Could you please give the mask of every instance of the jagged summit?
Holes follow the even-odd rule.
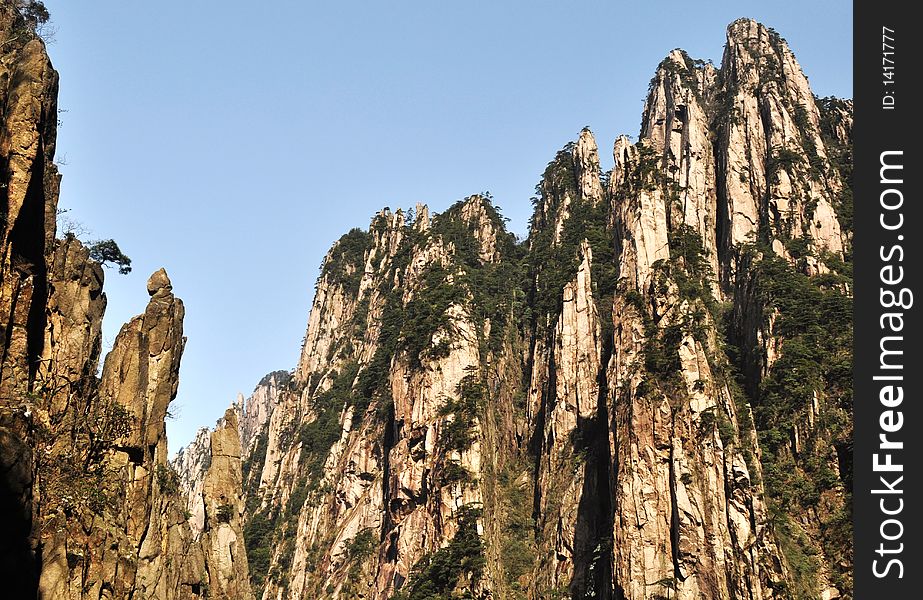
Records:
[[[165,269],[161,268],[150,276],[147,282],[147,290],[150,296],[154,296],[161,291],[168,293],[172,291],[172,284],[167,274]]]
[[[72,234],[56,240],[56,221],[60,180],[54,160],[56,135],[58,78],[35,27],[48,16],[41,2],[0,2],[0,143],[0,189],[4,190],[0,210],[0,339],[0,511],[3,515],[0,566],[4,597],[69,599],[96,598],[252,598],[241,532],[239,453],[227,452],[205,476],[210,482],[202,497],[210,507],[196,531],[186,522],[181,485],[168,462],[164,419],[177,390],[180,361],[184,346],[182,301],[175,296],[165,269],[153,273],[146,286],[151,297],[144,311],[122,327],[100,370],[102,317],[106,306],[101,265],[91,258],[93,252]],[[233,429],[223,433],[233,447],[239,434]]]
[[[851,102],[815,98],[784,39],[752,20],[731,23],[722,64],[716,67],[675,49],[657,67],[644,105],[640,141],[614,140],[614,169],[602,173],[596,140],[588,128],[552,157],[537,186],[528,239],[519,243],[488,194],[474,194],[433,215],[423,203],[408,211],[385,209],[335,242],[323,260],[296,369],[270,373],[168,464],[163,422],[177,389],[184,311],[163,268],[150,276],[146,311],[123,326],[98,378],[103,272],[78,240],[53,238],[58,179],[53,164],[55,75],[39,39],[23,39],[0,49],[0,83],[8,207],[0,246],[0,451],[8,526],[0,548],[10,587],[25,598],[205,598],[428,600],[458,596],[512,600],[591,597],[611,600],[841,598],[851,597],[849,533],[851,302],[850,240]],[[0,28],[22,27],[9,3],[0,3]]]
[[[540,179],[526,243],[516,243],[489,196],[474,195],[433,216],[426,206],[377,213],[367,231],[355,229],[337,241],[323,262],[296,376],[291,386],[259,387],[269,416],[243,449],[253,583],[266,599],[292,593],[334,598],[434,598],[455,590],[501,598],[593,597],[602,598],[761,598],[849,596],[848,551],[829,545],[846,528],[848,474],[830,456],[845,449],[850,430],[829,423],[848,422],[847,387],[835,357],[849,354],[848,317],[836,321],[822,341],[811,333],[825,318],[818,306],[848,307],[848,275],[850,103],[816,100],[784,39],[755,21],[731,23],[724,58],[718,67],[675,49],[659,64],[651,81],[637,144],[623,135],[613,142],[614,169],[602,173],[595,138],[588,127],[554,156]],[[808,387],[793,385],[786,372],[812,372]],[[812,347],[816,361],[805,365],[801,347]]]

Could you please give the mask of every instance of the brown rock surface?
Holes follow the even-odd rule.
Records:
[[[419,204],[411,227],[401,211],[382,210],[366,232],[352,232],[335,244],[324,261],[292,385],[237,410],[253,416],[244,450],[245,530],[256,559],[250,571],[260,597],[388,598],[433,582],[429,564],[459,564],[451,589],[513,600],[569,597],[714,599],[786,597],[780,590],[805,585],[804,573],[792,571],[792,530],[781,521],[762,468],[818,442],[829,446],[845,435],[819,427],[824,395],[786,418],[796,446],[790,450],[766,446],[767,424],[760,385],[786,357],[777,309],[765,304],[764,257],[781,257],[786,273],[807,285],[834,266],[851,239],[836,210],[843,204],[851,122],[849,102],[815,99],[787,44],[775,32],[748,19],[731,24],[720,68],[673,50],[657,68],[644,109],[640,141],[615,140],[613,172],[600,173],[597,145],[588,128],[556,155],[540,183],[528,241],[517,247],[488,198],[470,197],[437,215]],[[796,525],[819,558],[819,575],[806,585],[827,597],[847,594],[848,582],[835,572],[842,559],[823,554],[822,513],[801,509]],[[825,507],[843,507],[843,489],[838,483],[823,492]],[[739,343],[739,354],[728,351],[726,336]],[[743,386],[729,373],[741,368]]]
[[[147,283],[152,297],[144,313],[123,327],[98,378],[102,320],[106,304],[102,269],[73,235],[55,239],[59,180],[54,161],[58,79],[41,41],[19,12],[18,3],[0,2],[0,190],[0,314],[0,344],[0,507],[4,516],[0,546],[0,571],[7,597],[71,599],[100,598],[200,599],[208,594],[210,570],[215,572],[216,591],[207,597],[248,598],[249,590],[245,556],[228,573],[216,552],[230,547],[221,531],[213,534],[209,554],[195,541],[183,511],[186,503],[167,458],[164,418],[177,390],[179,365],[185,340],[182,335],[183,304],[173,296],[165,270],[157,271]],[[239,448],[228,452],[221,481],[239,491]]]

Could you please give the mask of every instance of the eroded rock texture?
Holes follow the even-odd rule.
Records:
[[[206,519],[200,540],[195,539],[185,513],[186,501],[168,461],[164,420],[177,391],[179,366],[185,340],[182,334],[183,308],[164,269],[152,274],[147,285],[151,298],[144,312],[123,327],[98,377],[102,320],[106,304],[102,267],[90,258],[91,251],[72,235],[56,239],[59,176],[54,163],[57,79],[30,14],[27,2],[1,2],[0,7],[0,273],[0,504],[3,516],[0,557],[5,598],[122,599],[251,598],[241,529],[240,454],[236,418],[230,415],[224,427],[212,435],[217,470],[206,473],[203,491]]]
[[[248,400],[234,404],[241,419],[246,544],[254,590],[264,600],[290,598],[420,599],[454,597],[521,599],[586,598],[850,598],[849,485],[850,242],[851,103],[815,97],[785,40],[769,28],[744,18],[729,25],[723,63],[718,67],[674,50],[658,66],[645,104],[639,141],[615,140],[613,171],[601,172],[596,141],[588,128],[556,155],[541,178],[528,240],[515,240],[489,196],[472,196],[433,216],[426,206],[378,213],[368,228],[343,235],[324,259],[299,362],[291,377],[267,377]]]
[[[538,186],[528,240],[517,241],[489,196],[472,195],[440,213],[383,209],[368,227],[346,233],[325,256],[299,361],[292,373],[274,372],[168,464],[164,420],[178,387],[184,309],[163,269],[150,276],[146,311],[123,327],[98,377],[104,270],[76,238],[56,239],[58,177],[54,164],[57,77],[41,43],[15,3],[0,3],[0,164],[3,193],[0,253],[0,504],[7,524],[0,548],[5,585],[17,598],[351,598],[414,600],[454,597],[513,599],[591,598],[851,598],[849,533],[851,152],[851,103],[814,97],[789,47],[776,32],[748,19],[731,23],[720,67],[672,51],[655,70],[637,143],[617,138],[612,172],[601,172],[596,140],[587,128],[551,160]]]

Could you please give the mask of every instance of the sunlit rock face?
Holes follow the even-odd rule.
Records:
[[[0,502],[4,534],[0,543],[0,568],[6,597],[71,599],[126,598],[175,599],[252,597],[242,536],[241,464],[236,419],[210,437],[221,453],[211,461],[218,470],[205,472],[205,517],[198,542],[185,514],[187,503],[168,458],[164,421],[177,391],[179,367],[185,341],[182,326],[185,311],[164,269],[153,273],[146,284],[151,299],[143,313],[123,326],[99,374],[102,320],[106,305],[102,266],[92,259],[92,250],[67,231],[57,239],[56,222],[60,177],[53,161],[56,141],[58,77],[23,3],[1,2],[0,11],[0,187],[0,313],[0,344]],[[227,496],[236,508],[226,522],[209,520],[209,507]]]
[[[454,592],[498,598],[785,598],[791,593],[830,598],[850,596],[849,551],[830,543],[844,533],[848,475],[836,458],[851,432],[828,423],[849,421],[836,359],[819,358],[810,387],[795,390],[783,375],[795,359],[790,341],[815,347],[819,356],[848,356],[844,326],[824,341],[808,336],[788,315],[812,304],[849,307],[849,199],[851,102],[815,98],[784,39],[750,19],[731,23],[721,66],[695,60],[680,50],[671,51],[654,71],[636,144],[623,135],[614,141],[612,172],[601,172],[596,139],[588,128],[554,157],[538,185],[528,240],[515,240],[489,197],[470,196],[437,215],[420,203],[409,211],[383,209],[365,230],[353,230],[338,240],[324,259],[298,364],[292,373],[265,377],[249,399],[234,404],[241,421],[246,532],[254,591],[263,598],[430,598]],[[819,468],[832,477],[813,489],[821,503],[785,500],[788,487],[817,477]]]
[[[4,580],[17,598],[262,598],[413,599],[458,596],[511,599],[596,598],[754,599],[851,596],[848,508],[850,400],[843,383],[849,377],[851,102],[816,98],[785,40],[764,25],[742,19],[729,25],[724,55],[718,67],[672,50],[654,71],[637,144],[623,136],[613,141],[613,171],[601,172],[597,142],[588,128],[553,157],[538,184],[528,239],[517,241],[489,195],[471,195],[436,215],[425,206],[379,212],[368,226],[345,234],[325,256],[295,369],[270,373],[169,463],[164,421],[177,391],[185,312],[164,269],[150,275],[148,307],[123,327],[99,374],[104,271],[78,239],[55,234],[58,184],[54,160],[57,77],[39,40],[10,3],[0,4],[0,57],[0,152],[4,198],[0,228],[0,448],[5,538],[0,543]]]

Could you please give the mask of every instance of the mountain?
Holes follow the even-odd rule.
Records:
[[[851,599],[852,274],[851,101],[816,97],[784,38],[748,18],[730,24],[721,66],[695,60],[679,49],[668,53],[651,80],[637,144],[623,136],[613,142],[614,169],[602,172],[597,144],[589,128],[553,156],[536,190],[527,240],[516,239],[490,195],[473,195],[434,215],[427,206],[378,212],[367,229],[353,229],[338,240],[323,259],[298,365],[271,373],[169,462],[164,422],[176,394],[183,347],[183,307],[164,269],[151,274],[147,309],[124,326],[100,369],[105,266],[129,267],[115,245],[88,244],[56,229],[59,176],[54,162],[58,80],[36,28],[43,20],[40,2],[4,0],[0,5],[0,370],[0,567],[9,597],[79,599],[310,598],[387,600],[502,599]]]
[[[146,286],[151,298],[144,312],[123,326],[99,374],[102,320],[106,305],[102,259],[123,260],[97,244],[87,246],[71,234],[55,237],[60,179],[55,162],[58,78],[35,27],[43,20],[41,2],[0,2],[0,190],[0,344],[0,509],[3,519],[0,560],[5,597],[58,599],[145,598],[153,599],[252,598],[242,537],[242,516],[240,444],[235,413],[228,412],[225,427],[210,434],[210,467],[203,472],[200,494],[205,516],[196,536],[187,523],[186,503],[177,474],[169,464],[164,419],[177,391],[179,367],[185,341],[182,328],[184,309],[163,269],[152,274]]]
[[[759,23],[743,18],[730,25],[720,68],[674,49],[659,65],[649,87],[638,143],[621,136],[614,145],[615,168],[602,173],[594,135],[586,128],[551,160],[537,188],[528,240],[516,240],[490,196],[474,195],[433,216],[426,206],[377,213],[367,230],[354,229],[341,238],[324,257],[299,362],[289,378],[276,373],[233,409],[249,423],[243,463],[246,543],[254,589],[263,598],[356,598],[410,600],[445,598],[551,599],[556,598],[847,598],[851,596],[851,102],[816,98],[784,38]]]

